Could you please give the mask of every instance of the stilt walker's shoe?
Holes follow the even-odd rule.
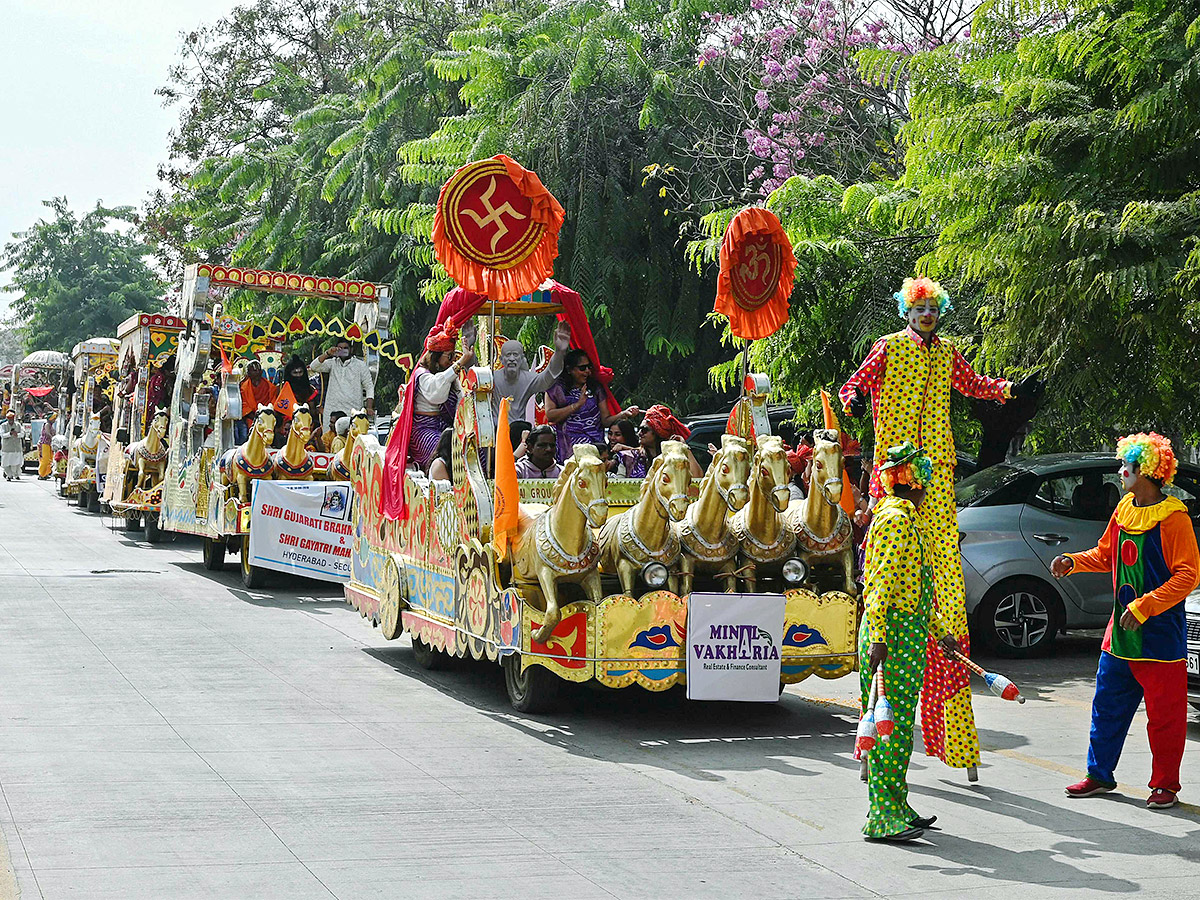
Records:
[[[1098,781],[1089,776],[1083,780],[1069,786],[1065,790],[1066,795],[1073,798],[1083,798],[1113,791],[1117,786]]]
[[[1167,809],[1175,806],[1178,802],[1177,795],[1170,791],[1163,789],[1156,789],[1151,794],[1146,802],[1147,807],[1151,809]]]
[[[867,841],[901,843],[915,840],[923,836],[924,832],[922,828],[911,827],[897,833],[876,837],[866,837]]]
[[[910,826],[923,830],[931,828],[937,820],[937,815],[926,817],[915,817],[909,821]]]

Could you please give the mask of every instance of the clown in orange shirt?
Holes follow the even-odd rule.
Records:
[[[1117,443],[1122,488],[1126,490],[1097,546],[1089,551],[1060,555],[1050,569],[1057,578],[1080,572],[1112,572],[1114,587],[1114,609],[1102,644],[1093,703],[1086,778],[1065,788],[1068,797],[1081,798],[1115,790],[1115,769],[1133,717],[1144,697],[1152,762],[1150,809],[1165,809],[1176,805],[1188,720],[1185,599],[1200,579],[1200,555],[1192,522],[1184,502],[1163,492],[1173,478],[1178,465],[1169,440],[1154,432],[1129,435]]]
[[[977,374],[955,347],[935,334],[942,317],[953,308],[948,294],[939,284],[925,277],[905,280],[896,297],[900,316],[908,323],[904,330],[879,338],[862,364],[838,393],[845,410],[856,417],[865,414],[869,396],[874,424],[875,457],[871,480],[871,496],[883,496],[877,473],[888,448],[910,442],[925,449],[933,463],[933,477],[918,517],[925,537],[935,582],[935,601],[938,613],[965,652],[970,652],[954,493],[955,448],[950,415],[951,390],[973,397],[1002,401],[1038,390],[1033,377],[1017,384]],[[976,779],[980,748],[973,718],[968,670],[950,660],[929,640],[925,681],[921,697],[921,722],[925,752],[956,768],[966,768],[972,781]]]

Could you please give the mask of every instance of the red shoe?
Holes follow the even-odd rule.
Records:
[[[1081,781],[1065,788],[1066,795],[1073,798],[1083,798],[1114,791],[1116,784],[1106,784],[1089,776]]]
[[[1176,793],[1163,789],[1156,789],[1151,794],[1146,802],[1147,807],[1151,809],[1167,809],[1175,806],[1178,802]]]

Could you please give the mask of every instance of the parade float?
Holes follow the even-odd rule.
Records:
[[[38,350],[29,354],[19,363],[14,365],[10,373],[10,392],[14,409],[21,424],[25,455],[23,469],[34,470],[38,468],[40,432],[50,412],[58,412],[68,373],[68,357],[61,352],[50,350]],[[60,425],[64,417],[58,416]]]
[[[75,499],[80,507],[96,513],[101,509],[100,498],[107,469],[108,451],[108,438],[104,432],[104,420],[110,415],[119,343],[115,338],[91,338],[75,345],[70,354],[71,378],[74,386],[65,430],[68,440],[65,474],[62,489],[65,496]]]
[[[166,465],[169,418],[168,400],[173,382],[173,363],[185,323],[181,318],[167,314],[138,313],[128,318],[118,327],[119,363],[105,482],[101,500],[124,524],[127,531],[142,529],[147,542],[157,542],[161,535],[158,523]]]
[[[660,691],[685,683],[696,699],[775,700],[784,685],[810,676],[837,677],[856,669],[857,604],[851,570],[835,574],[836,588],[818,593],[807,580],[810,566],[849,566],[849,535],[840,503],[840,445],[823,449],[831,484],[822,483],[811,508],[786,513],[790,472],[781,440],[771,435],[765,402],[771,390],[766,377],[748,372],[730,428],[704,477],[693,485],[684,444],[668,440],[643,480],[612,477],[589,444],[576,447],[557,479],[516,479],[504,416],[497,415],[495,352],[501,333],[516,334],[523,316],[553,316],[570,324],[570,346],[586,351],[595,371],[603,371],[580,296],[550,277],[563,210],[535,176],[504,156],[460,168],[441,190],[433,236],[438,259],[461,286],[445,296],[437,325],[475,323],[482,358],[458,377],[449,481],[434,480],[409,465],[404,409],[385,448],[368,434],[355,439],[352,456],[354,549],[346,599],[390,640],[408,632],[418,664],[432,669],[449,656],[501,663],[510,700],[520,712],[548,709],[565,681]],[[785,257],[767,241],[734,253],[766,252],[768,264],[744,282],[766,281],[776,294]],[[620,409],[606,388],[609,413]],[[782,298],[785,320],[790,277]],[[412,380],[404,403],[414,401]]]
[[[239,553],[242,581],[248,587],[261,587],[271,568],[340,581],[348,575],[348,542],[349,486],[335,465],[335,455],[307,450],[316,411],[296,405],[285,446],[274,451],[271,445],[284,417],[273,406],[244,411],[240,383],[245,365],[256,359],[267,373],[279,370],[281,346],[290,339],[311,336],[360,340],[373,373],[381,356],[397,359],[396,345],[379,330],[389,314],[390,286],[361,281],[204,264],[188,266],[184,276],[182,318],[186,324],[179,338],[174,388],[170,404],[168,445],[159,528],[203,537],[203,564],[210,570],[222,570],[227,552]],[[218,296],[233,289],[297,297],[296,311],[286,320],[276,315],[267,322],[245,322],[221,314]],[[299,314],[305,297],[342,301],[351,314],[349,319]],[[254,415],[246,440],[235,441],[235,422]]]

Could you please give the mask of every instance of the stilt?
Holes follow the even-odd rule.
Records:
[[[979,781],[978,770],[976,766],[970,766],[966,770],[968,782],[975,783]]]

